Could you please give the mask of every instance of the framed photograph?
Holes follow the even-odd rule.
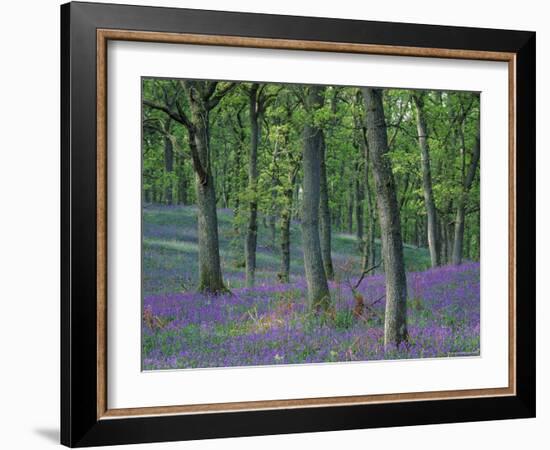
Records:
[[[61,7],[61,73],[62,155],[61,442],[70,447],[535,417],[535,33],[531,32],[71,2]]]

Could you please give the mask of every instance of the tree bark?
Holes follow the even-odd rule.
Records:
[[[366,248],[367,256],[366,261],[368,266],[365,269],[376,265],[376,248],[375,239],[376,219],[375,212],[373,208],[369,220],[367,231],[367,239],[366,243],[367,249]]]
[[[198,240],[199,280],[198,291],[216,294],[226,290],[222,277],[219,253],[218,228],[215,187],[213,178],[208,163],[206,171],[206,181],[196,174],[196,184],[198,215]],[[197,126],[194,139],[196,147],[202,161],[206,163],[208,156],[209,135],[208,128],[208,114],[205,110],[200,115],[205,115],[206,119],[203,123]],[[195,123],[200,124],[199,119]]]
[[[421,155],[422,178],[424,199],[427,215],[428,224],[427,228],[428,234],[428,243],[430,254],[432,267],[439,266],[440,262],[439,258],[437,232],[437,222],[435,202],[432,187],[432,182],[430,162],[430,156],[427,135],[427,128],[424,109],[424,100],[422,94],[412,96],[416,105],[417,117],[417,125],[418,139]]]
[[[399,211],[395,189],[395,183],[388,154],[387,131],[382,100],[382,91],[378,89],[362,88],[366,108],[367,138],[375,184],[382,243],[382,253],[386,277],[386,303],[384,333],[384,341],[386,350],[407,340],[407,289]]]
[[[192,127],[189,138],[195,171],[198,214],[198,244],[199,276],[198,291],[216,294],[226,291],[222,276],[219,252],[218,227],[216,204],[216,197],[214,181],[211,171],[209,148],[210,143],[209,128],[209,110],[199,87],[189,81],[188,92],[191,114]]]
[[[275,208],[277,197],[277,177],[273,176],[271,182],[271,193],[272,207],[268,219],[268,226],[270,233],[270,248],[274,249],[276,245],[276,240],[277,232],[276,234],[277,224],[277,220]]]
[[[360,177],[361,169],[360,164],[358,163],[355,178],[355,205],[356,231],[357,241],[361,244],[363,240],[364,230],[364,221],[363,212],[364,194],[363,183]]]
[[[452,264],[453,262],[453,252],[454,244],[455,226],[455,222],[451,222],[446,225],[447,229],[446,233],[447,239],[447,264]]]
[[[185,158],[176,154],[175,157],[175,161],[177,177],[177,187],[176,191],[177,195],[176,199],[178,204],[187,204],[187,180],[184,168]]]
[[[212,177],[209,173],[206,184],[202,183],[197,176],[196,184],[198,212],[198,234],[199,256],[199,282],[198,291],[216,294],[226,290],[222,278],[221,268],[219,254],[218,229],[216,205],[215,202],[215,191]]]
[[[354,200],[354,191],[353,193],[354,186],[353,179],[350,179],[348,192],[349,192],[347,215],[347,233],[349,234],[353,234],[353,222]]]
[[[370,184],[370,156],[368,144],[366,136],[366,130],[363,126],[361,141],[364,158],[364,181],[367,212],[367,220],[368,220],[366,241],[364,247],[363,270],[376,266],[376,252],[375,241],[376,219],[376,214]]]
[[[465,230],[464,234],[465,234],[463,250],[463,256],[467,259],[471,258],[470,257],[470,245],[471,243],[470,232],[469,226],[465,226]]]
[[[448,250],[447,245],[448,247],[447,232],[447,227],[445,223],[445,218],[441,218],[440,223],[440,262],[444,264],[448,264]]]
[[[257,231],[258,227],[257,220],[257,203],[256,196],[258,172],[257,165],[257,157],[260,131],[259,120],[260,112],[258,94],[259,85],[254,83],[249,92],[249,112],[251,132],[251,136],[248,173],[248,186],[249,194],[252,198],[249,204],[247,232],[245,240],[245,257],[246,279],[246,287],[252,287],[255,283],[256,258],[257,236]]]
[[[171,205],[173,202],[173,184],[172,180],[174,156],[172,140],[168,136],[164,136],[164,159],[165,171],[168,176],[168,182],[165,187],[164,199],[166,204]]]
[[[290,274],[290,211],[285,209],[281,215],[280,229],[281,233],[281,244],[280,242],[281,250],[281,264],[280,269],[278,274],[278,278],[281,283],[288,283]]]
[[[334,277],[334,272],[331,253],[331,221],[326,170],[326,146],[323,136],[321,136],[320,153],[320,193],[319,216],[319,226],[321,250],[325,273],[328,280],[332,280]]]
[[[281,283],[288,283],[290,278],[290,227],[292,211],[293,197],[294,187],[296,180],[298,166],[289,174],[289,184],[284,192],[284,205],[281,212],[280,228],[281,264],[280,269],[278,274],[278,278]]]
[[[303,130],[303,148],[302,152],[303,174],[302,225],[302,234],[304,257],[304,264],[308,290],[308,298],[310,309],[314,311],[326,310],[330,304],[330,294],[322,257],[319,233],[319,208],[320,192],[321,150],[323,139],[321,129],[311,121],[307,121]],[[310,86],[308,90],[305,103],[306,109],[311,112],[321,107],[323,103],[323,88],[316,86]]]
[[[452,263],[459,266],[462,262],[463,254],[464,226],[465,216],[466,197],[474,180],[480,156],[480,141],[479,130],[478,132],[472,154],[472,158],[469,167],[467,175],[463,185],[461,194],[458,200],[455,222]]]

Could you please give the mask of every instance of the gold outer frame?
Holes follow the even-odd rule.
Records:
[[[133,417],[184,414],[195,414],[336,406],[383,403],[507,396],[516,396],[516,194],[516,135],[516,53],[381,45],[241,37],[231,36],[152,32],[108,29],[97,29],[97,182],[97,400],[97,420]],[[508,196],[509,218],[508,223],[509,273],[508,300],[509,308],[508,325],[509,331],[508,386],[503,388],[474,389],[331,397],[202,404],[109,409],[107,402],[107,189],[107,45],[108,40],[242,47],[387,55],[398,56],[482,60],[507,62],[509,77],[509,116],[508,175],[509,179]]]

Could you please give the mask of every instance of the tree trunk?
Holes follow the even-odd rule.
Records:
[[[281,283],[289,283],[290,267],[290,210],[285,209],[281,215],[280,229],[281,233],[281,263],[280,270],[278,274],[278,278]]]
[[[457,206],[457,210],[455,220],[454,240],[453,245],[453,254],[452,263],[455,265],[459,265],[462,263],[463,251],[464,224],[465,217],[464,204],[461,200]]]
[[[252,287],[255,283],[256,257],[257,237],[257,231],[258,227],[257,220],[257,208],[258,206],[256,196],[258,172],[257,165],[257,156],[260,130],[259,121],[258,94],[259,84],[253,84],[249,93],[249,111],[251,131],[251,138],[249,159],[248,182],[248,186],[249,194],[252,199],[249,203],[249,211],[246,239],[245,240],[245,257],[246,279],[246,287]]]
[[[364,229],[363,204],[364,200],[364,193],[363,184],[359,177],[360,171],[360,167],[358,167],[356,172],[355,189],[355,199],[356,201],[355,206],[356,230],[356,234],[358,242],[362,243],[363,239]]]
[[[182,157],[177,155],[175,160],[177,169],[177,204],[187,204],[188,199],[187,198],[187,183],[186,174],[184,169],[185,159]]]
[[[347,233],[349,234],[353,234],[353,221],[354,199],[354,195],[353,190],[354,186],[353,179],[351,179],[349,185],[349,200],[347,212]]]
[[[367,218],[368,222],[367,229],[367,235],[364,249],[363,266],[363,270],[366,270],[376,265],[376,252],[375,241],[376,219],[374,203],[369,180],[370,178],[370,157],[369,150],[366,139],[365,129],[363,129],[362,149],[364,156],[364,167],[365,191],[367,211]]]
[[[330,304],[330,294],[322,257],[319,233],[319,206],[320,194],[321,148],[323,140],[322,131],[319,127],[309,121],[304,125],[303,136],[303,151],[302,155],[303,171],[302,225],[302,235],[304,255],[304,264],[308,290],[308,299],[311,310],[315,311],[326,310]],[[306,108],[310,111],[317,109],[323,105],[323,89],[318,86],[310,86],[306,101]]]
[[[211,171],[211,165],[209,161],[209,115],[200,98],[190,102],[194,126],[195,126],[193,136],[190,136],[190,143],[195,146],[196,155],[200,161],[196,161],[195,164],[201,164],[202,170],[195,169],[198,213],[198,229],[199,291],[215,294],[226,291],[222,276],[219,252],[218,227],[216,204],[216,198],[214,181]]]
[[[469,226],[465,226],[464,233],[464,258],[469,259],[470,259],[470,240],[471,242],[470,235],[470,228]]]
[[[268,226],[270,234],[270,248],[275,249],[276,243],[277,231],[276,233],[277,227],[277,218],[276,213],[275,206],[273,206],[270,212],[268,219]],[[277,199],[277,178],[273,176],[271,184],[271,193],[272,205],[276,205]]]
[[[368,267],[372,267],[376,265],[376,246],[375,239],[376,221],[376,217],[373,209],[373,215],[368,227],[368,239],[367,243],[368,247],[367,254],[368,258],[367,259]]]
[[[424,110],[424,102],[422,94],[413,96],[417,112],[417,125],[418,139],[421,155],[422,176],[424,199],[427,215],[428,224],[427,228],[428,234],[428,243],[430,254],[432,267],[436,267],[440,264],[438,251],[437,226],[436,210],[432,186],[429,148],[427,138],[427,128]]]
[[[467,176],[462,189],[461,195],[459,196],[456,214],[455,225],[452,264],[459,265],[462,263],[463,253],[464,226],[465,216],[466,196],[472,185],[480,158],[480,142],[479,131],[478,131]]]
[[[447,231],[447,227],[445,224],[445,219],[443,218],[440,222],[440,260],[443,264],[447,264],[448,260],[448,251],[447,244],[448,246]]]
[[[326,171],[326,164],[325,157],[326,148],[324,138],[322,137],[320,148],[320,192],[319,215],[319,228],[321,249],[323,264],[325,270],[326,278],[330,280],[334,279],[334,272],[331,254],[331,222]]]
[[[425,215],[424,218],[422,222],[421,234],[422,240],[422,244],[421,246],[425,248],[428,247],[427,232],[427,218]]]
[[[196,184],[198,212],[199,278],[198,291],[216,294],[226,290],[222,278],[221,268],[219,254],[218,229],[216,205],[215,202],[215,190],[212,176],[209,174],[206,184],[204,184],[197,178]]]
[[[368,209],[369,221],[367,232],[368,235],[367,240],[368,250],[367,248],[368,259],[367,257],[368,268],[372,267],[376,265],[376,247],[375,243],[376,221],[376,214],[368,182],[368,177],[366,182],[367,192],[367,205]]]
[[[281,283],[288,283],[290,276],[290,228],[292,209],[294,185],[296,181],[297,167],[289,176],[289,185],[284,193],[284,199],[285,203],[282,209],[281,214],[280,228],[281,234],[280,240],[281,250],[281,266],[278,274],[278,278]]]
[[[293,212],[294,217],[296,220],[300,220],[300,212],[302,208],[301,190],[300,192],[301,187],[299,183],[295,183],[295,188],[293,194],[293,205],[295,205]]]
[[[382,253],[386,276],[386,304],[384,334],[384,341],[386,350],[407,340],[407,288],[399,210],[395,189],[395,184],[390,159],[388,158],[387,131],[382,100],[382,91],[378,89],[362,88],[366,109],[367,134],[368,144],[375,184],[382,243]]]
[[[370,269],[376,265],[376,258],[375,235],[375,217],[373,214],[372,218],[369,214],[369,217],[366,235],[363,241],[363,249],[362,266],[363,270]]]
[[[447,264],[452,264],[453,262],[453,250],[454,242],[455,228],[455,224],[456,223],[452,222],[446,225],[447,229],[446,231],[447,241]]]
[[[407,243],[408,242],[407,237],[408,239],[408,217],[407,215],[403,215],[402,224],[402,239],[403,243]]]
[[[164,159],[165,171],[168,176],[168,181],[165,187],[165,192],[164,199],[166,204],[171,205],[173,202],[173,184],[172,180],[173,170],[173,162],[174,158],[173,145],[172,140],[168,136],[164,136]]]

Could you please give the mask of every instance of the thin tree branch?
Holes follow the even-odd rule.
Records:
[[[366,275],[377,268],[381,265],[381,262],[379,262],[379,263],[369,268],[364,270],[361,275],[359,279],[353,288],[353,290],[359,289],[358,288]]]
[[[235,83],[231,83],[224,88],[219,90],[206,101],[206,110],[210,110],[216,107],[223,97],[236,87],[239,84]]]
[[[176,112],[164,105],[158,104],[151,101],[144,99],[143,104],[148,107],[161,111],[168,115],[171,118],[179,123],[183,124],[188,130],[194,129],[194,127],[185,114],[180,109],[178,104],[176,105],[178,108],[178,112]]]

